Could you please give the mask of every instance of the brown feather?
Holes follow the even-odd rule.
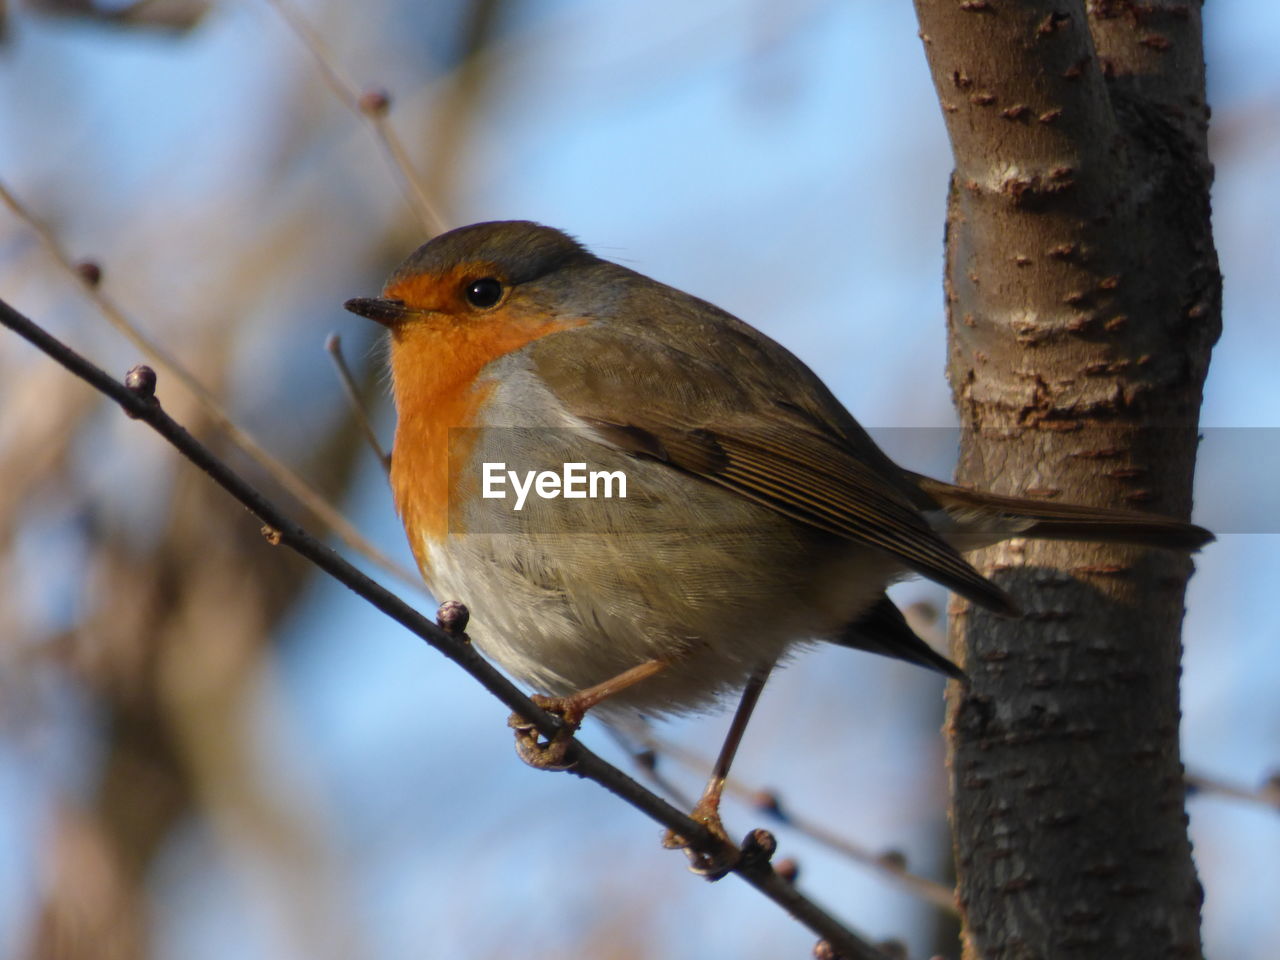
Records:
[[[1194,551],[1214,540],[1213,533],[1203,528],[1180,520],[1123,509],[1094,507],[998,495],[967,489],[917,474],[907,474],[948,513],[966,517],[966,523],[979,527],[985,521],[997,530],[1000,523],[1012,518],[1030,521],[1018,536],[1073,541],[1106,542]]]
[[[585,327],[529,345],[537,372],[572,413],[635,455],[656,458],[816,529],[884,551],[904,566],[942,584],[974,602],[1011,615],[1017,609],[1005,593],[971,567],[956,550],[929,526],[917,501],[920,492],[874,444],[812,374],[798,362],[789,382],[754,383],[724,376],[714,348],[699,357],[671,349],[668,342],[685,342],[677,335],[666,341],[617,328]],[[759,373],[780,374],[776,361]],[[743,344],[721,341],[714,345],[720,350]],[[753,365],[744,362],[738,369],[750,374]],[[790,401],[780,403],[783,389]]]
[[[915,633],[898,607],[886,595],[881,595],[875,604],[837,636],[834,643],[898,659],[934,670],[954,679],[967,683],[968,679],[964,671],[947,658],[938,653]]]

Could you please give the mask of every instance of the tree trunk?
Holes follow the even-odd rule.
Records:
[[[1220,326],[1220,277],[1210,231],[1200,4],[1147,2],[1056,0],[915,0],[922,36],[955,154],[945,236],[950,377],[963,428],[959,481],[1000,492],[1188,516],[1203,379]],[[1172,553],[1115,546],[1012,542],[974,556],[1022,604],[1026,618],[1006,621],[961,604],[953,610],[953,644],[973,683],[951,697],[948,720],[955,842],[966,957],[1199,957],[1199,887],[1188,843],[1178,733],[1179,632],[1190,560]]]

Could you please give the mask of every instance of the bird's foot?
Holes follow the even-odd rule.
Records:
[[[742,854],[730,840],[720,818],[718,798],[710,798],[704,796],[690,813],[691,819],[703,825],[711,837],[710,845],[700,843],[696,844],[672,830],[667,831],[662,841],[665,848],[684,850],[690,861],[690,871],[712,881],[720,879],[740,864]]]
[[[515,732],[515,745],[517,754],[527,764],[538,769],[560,771],[571,769],[576,763],[576,759],[571,755],[574,744],[574,736],[586,712],[576,697],[549,697],[535,694],[531,698],[538,707],[561,718],[563,724],[550,739],[543,739],[536,725],[518,714],[512,714],[507,723]]]

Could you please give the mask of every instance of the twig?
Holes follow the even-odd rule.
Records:
[[[363,94],[358,104],[385,148],[392,163],[400,174],[400,178],[420,222],[430,237],[446,231],[450,225],[448,219],[431,200],[417,172],[413,166],[407,149],[386,116],[390,106],[390,96],[385,91],[376,90]]]
[[[817,821],[798,816],[789,808],[784,809],[778,796],[770,791],[752,788],[731,777],[726,782],[726,789],[755,808],[853,861],[871,868],[893,883],[952,915],[959,915],[953,890],[944,884],[907,871],[899,856],[876,852],[834,832]],[[669,756],[688,769],[701,775],[710,768],[710,761],[647,730],[643,742],[660,756]]]
[[[539,708],[463,640],[441,629],[302,529],[168,415],[154,397],[155,374],[146,368],[134,368],[123,385],[0,299],[0,321],[120,406],[129,417],[145,422],[263,522],[263,535],[272,545],[283,544],[309,560],[463,668],[501,702],[534,725],[546,738],[554,737],[562,721]],[[884,960],[886,955],[848,929],[776,873],[765,857],[743,857],[732,871],[783,908],[829,943],[837,954],[850,960]],[[575,740],[572,773],[594,781],[701,849],[716,850],[717,844],[706,829]]]
[[[1189,792],[1201,791],[1220,795],[1264,806],[1276,811],[1280,811],[1280,773],[1272,774],[1261,788],[1242,787],[1202,774],[1188,771],[1184,776]]]
[[[391,457],[381,445],[374,430],[366,407],[359,393],[342,351],[340,335],[331,332],[325,340],[325,348],[332,360],[338,376],[350,403],[354,416],[368,443],[383,466],[384,471],[389,472],[391,464]]]
[[[100,271],[96,264],[74,261],[50,229],[31,212],[1,181],[0,200],[37,235],[41,243],[63,271],[72,276],[85,294],[114,328],[143,353],[150,361],[185,387],[201,405],[215,426],[219,429],[349,548],[416,590],[423,590],[422,582],[416,574],[393,561],[369,542],[324,496],[293,470],[278,459],[255,437],[232,421],[216,398],[176,357],[143,333],[100,288]]]
[[[626,753],[641,776],[660,792],[684,809],[692,809],[694,800],[666,777],[658,768],[658,754],[646,732],[641,738],[645,741],[645,747],[639,750],[635,743],[613,726],[605,724],[605,729],[618,746]]]
[[[321,36],[288,0],[267,0],[316,61],[325,83],[344,105],[368,120],[389,158],[418,220],[430,237],[447,230],[448,221],[428,196],[401,140],[386,118],[391,99],[385,91],[377,90],[359,93],[357,86],[345,73]]]

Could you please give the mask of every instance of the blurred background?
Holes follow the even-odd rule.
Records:
[[[310,958],[807,957],[814,937],[732,877],[712,886],[688,873],[651,822],[588,782],[529,770],[514,757],[504,709],[425,645],[258,535],[258,524],[164,444],[13,336],[0,336],[0,957]],[[954,418],[943,373],[942,228],[949,153],[910,6],[899,0],[679,2],[298,0],[296,9],[356,89],[388,89],[393,125],[434,204],[448,224],[525,217],[565,228],[597,252],[728,308],[792,349],[907,466],[947,476]],[[393,425],[376,332],[340,308],[344,298],[376,294],[386,274],[428,234],[369,120],[335,94],[310,50],[272,2],[29,2],[0,6],[0,180],[76,259],[101,265],[101,291],[217,395],[228,413],[332,500],[377,548],[412,566],[379,463],[360,439],[322,343],[337,331],[386,443]],[[1280,253],[1272,235],[1280,218],[1280,6],[1219,0],[1206,9],[1216,237],[1226,279],[1225,331],[1209,372],[1196,519],[1223,534],[1196,561],[1185,632],[1184,757],[1191,771],[1254,789],[1280,766],[1280,619],[1270,578],[1277,575]],[[949,881],[939,677],[902,664],[838,649],[811,651],[772,681],[736,766],[744,784],[777,790],[788,809],[936,881]],[[1205,790],[1189,801],[1210,956],[1263,960],[1280,953],[1280,811]],[[725,811],[731,834],[769,824],[807,892],[871,938],[900,938],[915,956],[957,952],[947,914],[865,866],[735,800]],[[120,375],[140,359],[19,215],[0,209],[0,295]],[[208,411],[162,369],[159,394],[167,409],[274,494],[261,468],[221,440]],[[722,714],[662,725],[659,735],[709,759],[729,720]],[[933,586],[913,581],[895,590],[901,603],[946,603]],[[666,756],[659,768],[689,791],[703,778]],[[624,766],[628,756],[595,724],[586,740]],[[426,611],[435,602],[398,583]]]

